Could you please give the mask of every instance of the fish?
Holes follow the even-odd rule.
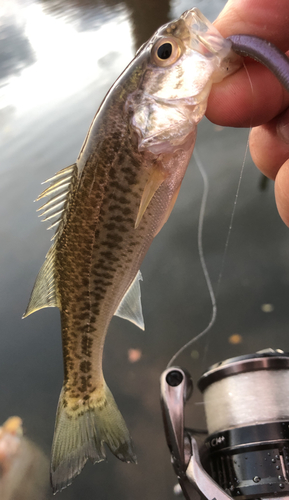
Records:
[[[21,418],[16,415],[7,419],[0,428],[0,496],[1,500],[37,500],[44,500],[47,496],[49,489],[48,473],[49,469],[49,461],[45,454],[33,443],[23,435],[23,424]]]
[[[46,220],[56,229],[53,241],[37,277],[24,318],[44,307],[58,307],[61,315],[64,373],[64,379],[57,410],[51,460],[51,484],[54,492],[62,490],[79,474],[88,459],[94,463],[106,459],[105,443],[117,458],[128,463],[137,461],[129,431],[105,380],[102,365],[104,343],[110,321],[114,315],[125,318],[144,330],[140,288],[140,266],[153,240],[168,219],[175,203],[194,147],[197,124],[204,115],[209,94],[213,83],[219,81],[240,67],[240,57],[231,52],[231,43],[223,38],[197,8],[185,12],[180,18],[161,27],[137,52],[134,58],[107,93],[91,124],[76,162],[60,171],[46,181],[48,186],[37,199],[50,198],[39,209]]]

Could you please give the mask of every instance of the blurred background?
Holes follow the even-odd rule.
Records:
[[[0,0],[0,195],[0,423],[14,413],[23,419],[24,431],[49,457],[53,433],[55,415],[63,374],[59,312],[55,309],[45,309],[22,321],[36,276],[50,245],[51,233],[39,222],[33,201],[42,190],[41,182],[75,161],[91,121],[106,92],[134,55],[135,51],[161,25],[177,17],[185,10],[197,6],[212,22],[225,4],[225,0],[199,0],[192,4],[187,0],[60,0]],[[138,459],[138,465],[123,464],[108,452],[108,461],[93,466],[89,462],[70,487],[61,493],[62,500],[113,500],[129,500],[174,499],[173,486],[176,482],[164,438],[159,401],[159,377],[176,350],[206,327],[211,318],[211,303],[201,268],[197,247],[197,225],[203,187],[200,174],[192,160],[174,210],[168,222],[152,244],[143,264],[142,300],[146,328],[145,333],[120,318],[113,318],[105,346],[104,369],[105,376],[132,434]],[[280,220],[275,207],[273,182],[264,190],[260,189],[261,175],[247,155],[231,236],[225,259],[224,250],[249,130],[226,129],[214,126],[204,119],[198,128],[197,150],[209,178],[210,188],[205,217],[203,239],[205,258],[217,297],[218,318],[210,333],[190,347],[176,362],[189,370],[195,382],[212,363],[231,357],[270,347],[288,350],[289,231]],[[205,427],[201,393],[196,389],[187,407],[187,425]],[[218,284],[221,267],[222,277]]]

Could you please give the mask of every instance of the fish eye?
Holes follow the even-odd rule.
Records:
[[[179,44],[174,37],[168,37],[167,38],[163,38],[158,41],[154,46],[152,50],[152,62],[159,66],[163,67],[171,65],[179,58],[181,54],[181,50]]]
[[[160,46],[157,51],[157,55],[159,59],[163,60],[167,59],[171,56],[172,52],[172,44],[168,42],[165,43],[161,45]]]

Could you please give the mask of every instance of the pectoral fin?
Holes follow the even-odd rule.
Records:
[[[114,315],[130,321],[143,330],[145,329],[144,325],[144,321],[142,312],[141,301],[141,294],[139,281],[143,279],[140,271],[138,271],[137,275],[124,296],[117,309]]]
[[[135,227],[136,228],[138,227],[143,216],[152,198],[157,190],[165,179],[166,175],[164,171],[159,168],[153,168],[147,182],[145,186],[136,220]]]
[[[164,216],[155,233],[155,236],[159,233],[163,226],[167,221],[172,211],[178,196],[180,190],[181,184],[180,184],[178,188],[176,190],[165,213]]]

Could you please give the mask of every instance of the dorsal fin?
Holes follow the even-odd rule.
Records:
[[[138,273],[122,299],[114,315],[130,321],[143,330],[145,329],[141,303],[141,294],[139,281],[143,279],[140,271]]]
[[[44,183],[51,182],[50,186],[41,193],[35,201],[38,201],[43,198],[49,196],[49,200],[40,207],[37,211],[41,211],[40,217],[46,216],[42,220],[43,222],[58,217],[48,228],[49,229],[56,227],[56,231],[54,237],[51,239],[55,239],[61,232],[66,217],[67,209],[77,178],[78,168],[76,163],[61,170],[52,177],[46,180]]]
[[[47,188],[38,196],[37,201],[47,196],[53,196],[38,210],[42,210],[41,216],[46,215],[45,220],[49,220],[60,215],[56,221],[54,221],[48,229],[56,226],[57,228],[53,239],[59,237],[66,219],[69,203],[77,181],[78,166],[74,164],[63,169],[45,182],[51,182],[51,185]],[[35,282],[27,309],[23,316],[23,318],[42,308],[49,307],[61,307],[60,301],[58,297],[55,282],[55,242],[51,247],[39,272]]]

